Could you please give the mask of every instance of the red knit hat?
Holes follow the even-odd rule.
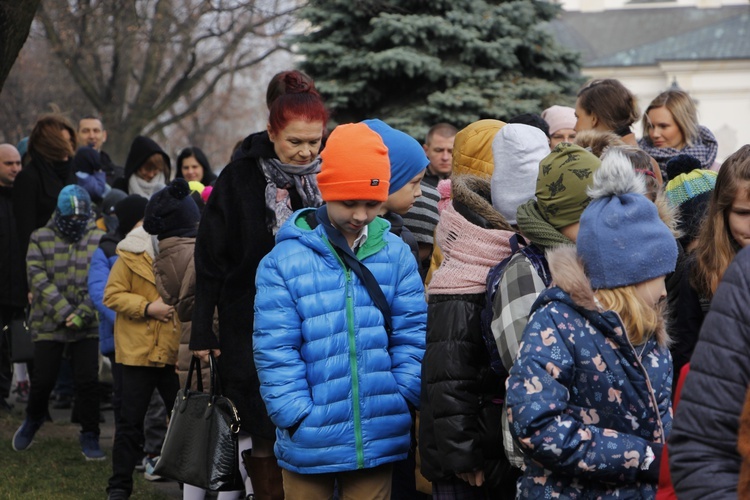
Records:
[[[320,156],[322,160],[321,170],[317,177],[319,190],[324,201],[370,200],[383,202],[387,200],[390,182],[390,163],[387,149],[380,135],[363,123],[338,125],[330,135]]]

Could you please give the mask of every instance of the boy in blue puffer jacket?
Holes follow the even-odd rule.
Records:
[[[285,498],[331,498],[336,482],[342,497],[390,499],[392,463],[406,458],[410,444],[411,408],[419,405],[421,360],[424,352],[426,313],[423,284],[408,246],[389,232],[389,223],[377,215],[388,196],[390,173],[388,150],[379,135],[361,123],[338,126],[331,134],[322,156],[322,167],[317,179],[322,197],[328,203],[319,209],[303,209],[292,216],[278,233],[276,247],[261,261],[256,278],[255,322],[253,335],[254,357],[261,384],[260,391],[271,419],[277,427],[275,453],[283,472]]]

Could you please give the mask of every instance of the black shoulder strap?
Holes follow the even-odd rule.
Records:
[[[318,222],[324,227],[327,237],[331,244],[337,251],[345,265],[358,276],[367,289],[374,303],[383,314],[386,331],[389,337],[392,331],[391,311],[387,300],[378,282],[370,270],[357,258],[340,231],[336,230],[329,220],[325,204],[316,210],[316,217]]]

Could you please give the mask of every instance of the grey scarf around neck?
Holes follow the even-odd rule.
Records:
[[[293,211],[289,197],[288,190],[293,187],[301,197],[303,206],[317,208],[323,204],[315,175],[320,172],[321,161],[319,157],[307,165],[294,165],[286,164],[275,158],[260,158],[259,161],[267,182],[265,190],[266,222],[268,229],[275,235],[286,220],[292,215]]]

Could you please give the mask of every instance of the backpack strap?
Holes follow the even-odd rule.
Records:
[[[383,315],[384,319],[386,332],[389,336],[392,332],[391,310],[386,297],[375,277],[369,269],[358,259],[340,231],[333,227],[329,219],[325,205],[323,205],[315,211],[317,222],[323,226],[329,241],[341,258],[347,268],[356,274],[363,283],[367,289],[373,302]]]

